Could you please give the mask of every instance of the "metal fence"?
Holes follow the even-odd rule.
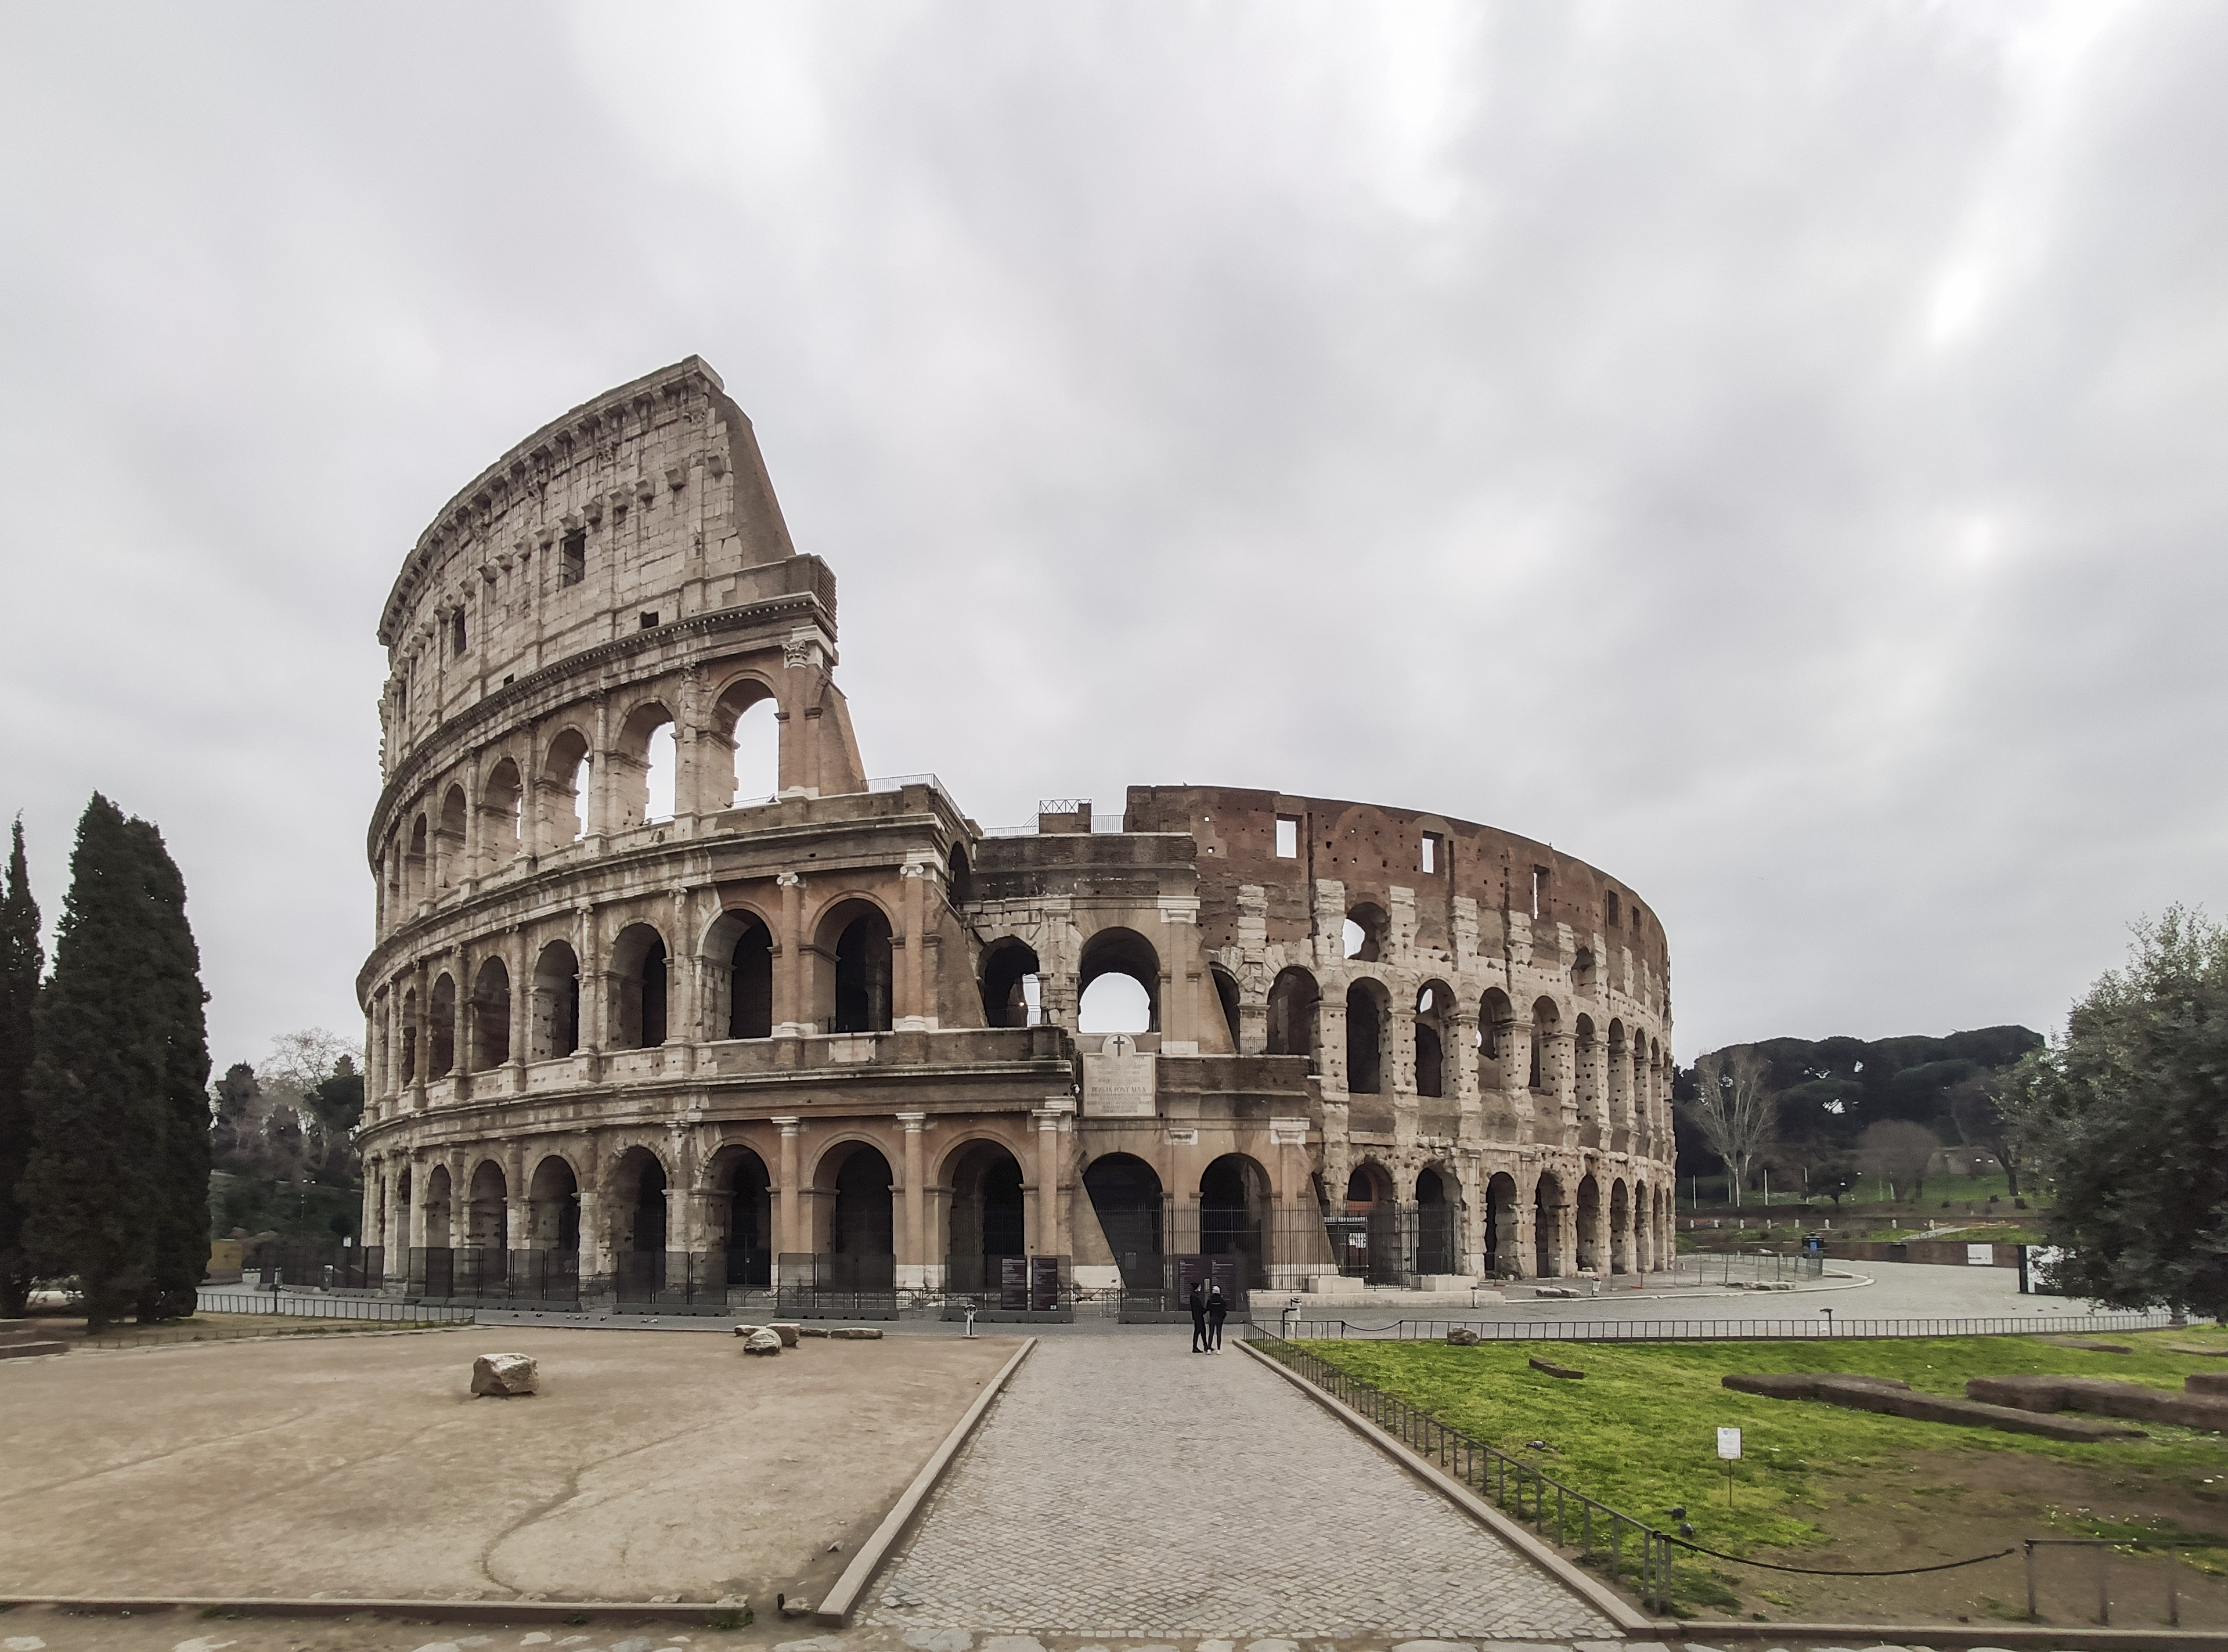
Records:
[[[1629,1578],[1645,1605],[1658,1609],[1668,1605],[1673,1585],[1674,1546],[1668,1534],[1568,1486],[1521,1459],[1449,1426],[1409,1404],[1276,1335],[1250,1327],[1244,1335],[1263,1352],[1363,1415],[1438,1468],[1565,1548],[1573,1549],[1619,1584]]]
[[[2167,1313],[2052,1314],[1977,1318],[1837,1319],[1829,1309],[1812,1318],[1682,1319],[1506,1322],[1470,1318],[1407,1319],[1373,1324],[1285,1314],[1281,1320],[1282,1334],[1296,1340],[1442,1340],[1451,1329],[1474,1333],[1480,1341],[1809,1341],[2126,1332],[2170,1328],[2174,1321]]]
[[[705,1308],[725,1309],[729,1285],[729,1252],[621,1252],[615,1258],[613,1284],[616,1302],[623,1309],[690,1309]]]
[[[578,1305],[580,1297],[579,1253],[573,1251],[536,1250],[517,1251],[471,1247],[412,1247],[407,1253],[403,1283],[405,1295],[421,1300],[536,1304],[570,1309]]]
[[[1673,1283],[1682,1285],[1698,1285],[1812,1281],[1824,1277],[1826,1259],[1822,1254],[1757,1252],[1681,1252],[1674,1258]]]
[[[383,1247],[271,1243],[251,1245],[243,1254],[242,1270],[257,1273],[259,1285],[267,1288],[275,1276],[285,1284],[336,1290],[380,1290],[383,1286],[386,1253]]]
[[[899,1309],[894,1256],[882,1253],[814,1253],[788,1252],[779,1254],[775,1266],[777,1309],[791,1316],[896,1319]]]
[[[472,1309],[428,1303],[413,1303],[385,1297],[336,1297],[285,1291],[223,1289],[203,1289],[197,1293],[196,1312],[276,1316],[362,1322],[467,1323],[474,1320]]]

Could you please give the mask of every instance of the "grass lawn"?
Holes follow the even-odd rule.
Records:
[[[2228,1360],[2170,1352],[2167,1342],[2228,1348],[2228,1331],[2208,1329],[2121,1337],[2139,1350],[2125,1355],[2076,1350],[2029,1337],[1649,1345],[1448,1344],[1355,1341],[1309,1341],[1309,1350],[1629,1514],[1675,1530],[1671,1508],[1684,1506],[1699,1543],[1737,1555],[1849,1569],[1920,1565],[2005,1547],[2024,1536],[2104,1537],[2135,1544],[2221,1542],[2200,1564],[2218,1578],[2228,1549],[2228,1445],[2219,1435],[2149,1425],[2149,1438],[2120,1443],[2063,1443],[1744,1394],[1720,1386],[1725,1373],[1792,1371],[1857,1373],[1902,1378],[1914,1388],[1960,1396],[1969,1376],[2023,1372],[2108,1375],[2178,1390],[2187,1372],[2228,1369]],[[1726,1476],[1714,1450],[1719,1425],[1744,1431],[1728,1507]],[[1585,1371],[1583,1381],[1559,1380],[1527,1367],[1529,1355],[1542,1351]],[[1727,1573],[1719,1582],[1778,1603],[1790,1586]],[[1730,1607],[1703,1578],[1687,1585],[1689,1600]]]

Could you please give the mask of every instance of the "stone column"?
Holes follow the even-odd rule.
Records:
[[[798,1241],[801,1212],[801,1190],[799,1185],[799,1137],[802,1126],[798,1116],[772,1117],[780,1132],[779,1162],[776,1172],[778,1199],[776,1255],[803,1249]]]
[[[776,938],[781,957],[774,974],[773,1035],[799,1037],[809,1030],[810,984],[802,931],[803,878],[792,870],[779,872],[775,881],[781,891],[781,933]]]
[[[1038,1253],[1049,1255],[1060,1253],[1059,1200],[1058,1195],[1059,1171],[1058,1156],[1060,1114],[1047,1108],[1034,1111],[1038,1133],[1037,1175],[1039,1188],[1037,1204],[1038,1226],[1035,1249]]]
[[[1514,1255],[1504,1258],[1514,1277],[1527,1278],[1537,1277],[1536,1189],[1536,1173],[1529,1187],[1523,1179],[1523,1168],[1520,1166],[1514,1178],[1516,1184],[1513,1198],[1512,1223]]]
[[[893,1005],[893,1028],[899,1031],[932,1030],[937,1022],[930,1007],[925,968],[927,879],[933,869],[929,863],[910,860],[900,868],[900,919],[904,931],[904,951],[897,983],[899,1002]]]
[[[592,904],[584,904],[577,909],[576,951],[579,976],[579,1018],[578,1049],[592,1056],[605,1047],[606,974],[602,956],[599,916]]]
[[[901,1112],[894,1115],[904,1129],[903,1169],[906,1188],[906,1254],[900,1260],[899,1284],[913,1288],[926,1288],[932,1261],[928,1251],[927,1226],[927,1194],[924,1165],[925,1112]]]
[[[454,1093],[458,1102],[468,1098],[471,1093],[470,1075],[475,1071],[474,1049],[477,1028],[471,972],[472,960],[465,944],[460,942],[452,950],[452,966],[456,984],[452,1012],[452,1073]]]
[[[1451,1083],[1443,1083],[1443,1092],[1455,1099],[1462,1111],[1476,1111],[1481,1100],[1478,1079],[1479,1017],[1474,1006],[1458,998],[1453,1015],[1444,1023],[1443,1076],[1451,1078]]]

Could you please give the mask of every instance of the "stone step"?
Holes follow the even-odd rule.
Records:
[[[67,1352],[68,1343],[56,1341],[0,1340],[0,1359],[36,1357]]]

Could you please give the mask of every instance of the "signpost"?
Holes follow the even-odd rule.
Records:
[[[1732,1505],[1733,1465],[1741,1457],[1741,1431],[1739,1428],[1721,1426],[1717,1429],[1717,1456],[1725,1463],[1728,1505],[1729,1509]]]

